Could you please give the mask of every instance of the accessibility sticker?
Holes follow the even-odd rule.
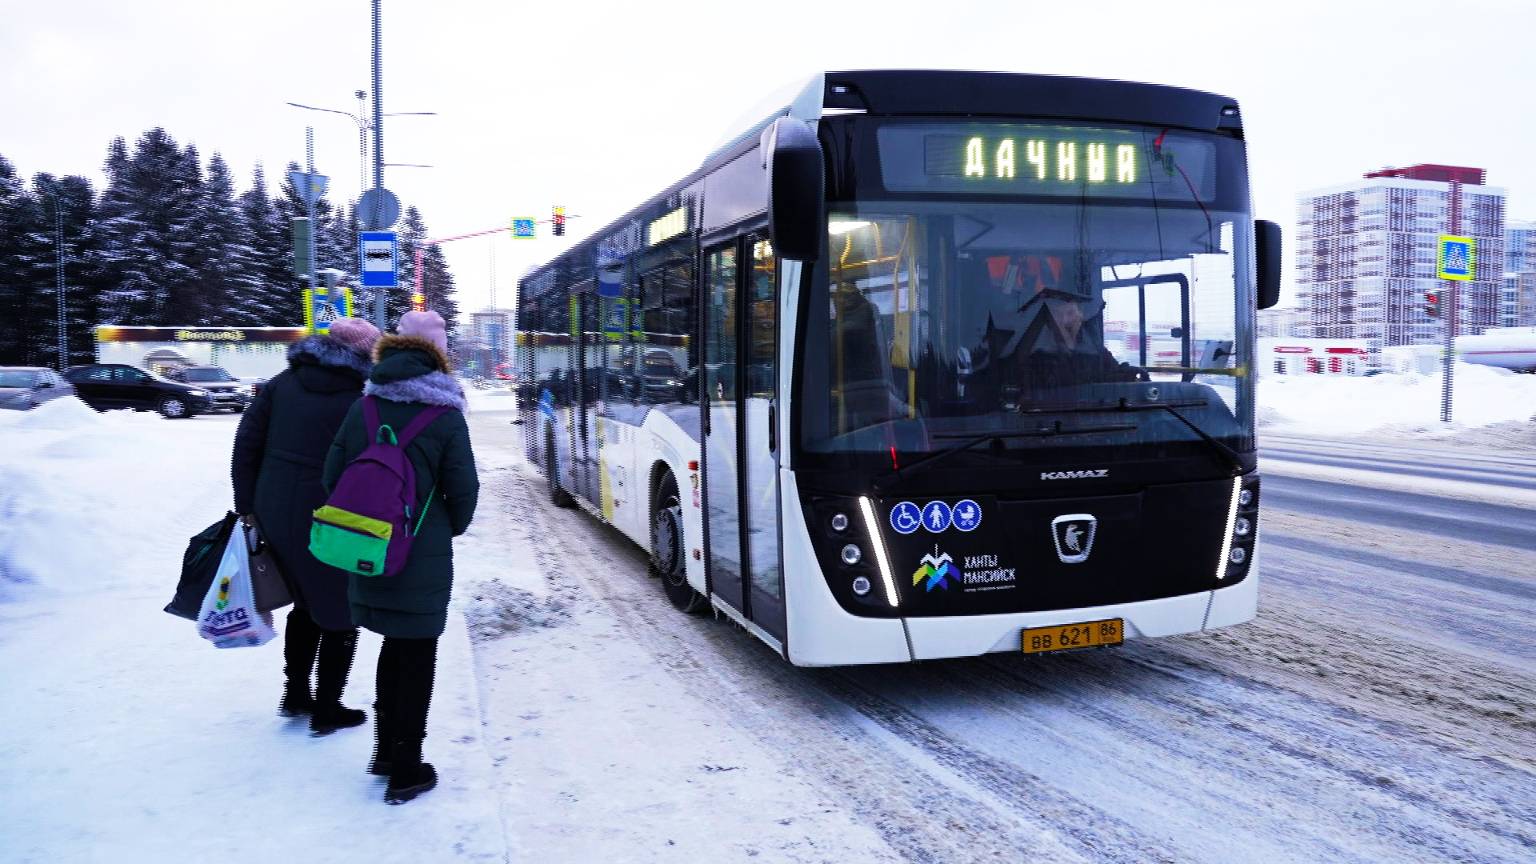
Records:
[[[923,509],[921,515],[923,527],[932,533],[941,533],[949,528],[951,523],[951,508],[944,501],[930,501]]]
[[[921,512],[915,504],[909,501],[902,501],[895,505],[890,512],[889,520],[893,529],[899,533],[905,535],[912,534],[920,527],[921,519]]]
[[[982,510],[977,503],[969,499],[964,499],[953,506],[952,523],[955,528],[963,532],[970,532],[976,529],[982,521]]]

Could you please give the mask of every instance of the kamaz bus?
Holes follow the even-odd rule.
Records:
[[[734,620],[795,665],[869,664],[1003,652],[1041,653],[1237,625],[1257,612],[1254,312],[1277,300],[1279,228],[1252,219],[1239,104],[1221,95],[1147,84],[1034,75],[931,71],[824,73],[705,159],[697,170],[521,279],[517,323],[525,449],[557,504],[581,506],[650,551],[652,573],[679,610],[711,609]]]

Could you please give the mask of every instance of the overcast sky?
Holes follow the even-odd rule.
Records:
[[[1256,215],[1281,222],[1291,240],[1297,191],[1338,183],[1385,165],[1437,162],[1485,167],[1491,184],[1508,188],[1510,217],[1536,218],[1536,1],[1506,0],[1281,3],[1087,0],[816,2],[632,2],[440,0],[428,3],[383,0],[385,111],[436,111],[439,116],[385,120],[385,158],[437,167],[387,169],[385,184],[422,209],[436,237],[502,226],[515,214],[546,218],[553,202],[573,213],[571,238],[594,230],[692,169],[741,114],[762,96],[818,69],[960,68],[1133,79],[1209,90],[1235,97],[1243,106]],[[332,176],[333,197],[354,198],[358,190],[357,129],[347,118],[287,108],[287,100],[355,111],[354,90],[369,89],[369,0],[268,0],[242,3],[163,0],[5,0],[0,40],[0,152],[23,172],[82,173],[99,181],[108,140],[163,125],[178,141],[226,156],[244,187],[259,160],[273,177],[290,160],[303,160],[304,125],[315,126],[318,171]],[[502,304],[509,302],[517,274],[557,253],[556,241],[495,238],[446,245],[466,311],[486,304],[494,272]]]

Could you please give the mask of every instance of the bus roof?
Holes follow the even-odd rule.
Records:
[[[1128,81],[1020,73],[942,70],[852,70],[815,73],[799,87],[780,90],[748,117],[758,117],[707,155],[698,168],[548,261],[529,270],[521,279],[536,275],[638,217],[660,199],[674,195],[756,144],[763,130],[778,117],[789,116],[809,122],[847,114],[1024,117],[1079,121],[1116,122],[1175,127],[1243,136],[1238,101],[1219,94],[1171,86]]]

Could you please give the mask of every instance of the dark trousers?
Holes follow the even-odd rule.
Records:
[[[293,691],[309,694],[312,671],[316,673],[314,695],[317,701],[329,704],[339,702],[346,685],[356,648],[357,629],[327,630],[316,624],[309,612],[296,604],[288,615],[284,636],[285,674]]]
[[[407,639],[386,637],[380,650],[376,676],[376,695],[379,714],[388,718],[390,743],[399,742],[418,744],[425,738],[427,718],[435,675],[437,639]]]

